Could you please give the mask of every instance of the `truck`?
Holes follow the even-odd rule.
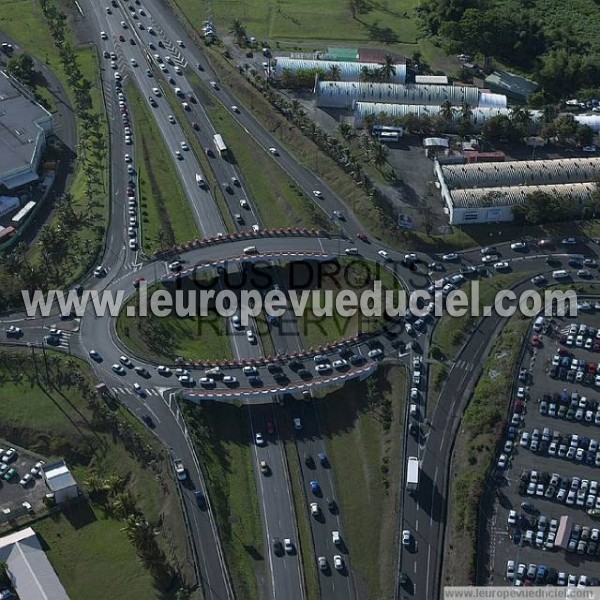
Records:
[[[574,521],[570,516],[561,516],[554,544],[555,547],[561,549],[566,549],[568,545]]]
[[[177,477],[178,480],[182,481],[186,479],[187,475],[185,467],[182,460],[180,459],[174,459],[173,463]]]
[[[419,461],[417,457],[409,457],[407,469],[406,484],[407,491],[412,494],[416,493],[418,487],[420,466]]]
[[[216,133],[213,137],[214,144],[216,149],[218,153],[221,157],[225,157],[227,153],[227,148],[225,144],[221,135]]]

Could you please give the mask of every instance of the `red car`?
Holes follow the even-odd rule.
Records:
[[[369,241],[368,240],[368,238],[365,234],[361,233],[357,233],[356,237],[361,240],[365,242]]]
[[[570,356],[571,354],[571,353],[568,349],[560,347],[558,348],[557,349],[557,353],[561,356]]]
[[[274,433],[274,427],[272,422],[271,421],[267,421],[266,427],[267,431],[268,434],[271,435]]]
[[[538,335],[533,335],[531,339],[531,342],[532,346],[536,347],[540,345],[540,339]]]
[[[596,363],[590,362],[588,366],[588,371],[593,374],[595,374],[597,370],[597,366]]]

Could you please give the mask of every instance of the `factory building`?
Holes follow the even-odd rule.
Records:
[[[278,79],[282,77],[284,71],[288,70],[293,73],[304,70],[322,69],[325,73],[333,66],[338,66],[340,73],[340,79],[343,81],[359,81],[363,67],[371,69],[379,65],[372,63],[344,61],[315,60],[283,57],[277,57],[277,62],[274,71],[275,78]],[[396,83],[404,83],[406,79],[406,65],[402,63],[394,64],[395,70],[395,74],[391,77],[391,82]]]

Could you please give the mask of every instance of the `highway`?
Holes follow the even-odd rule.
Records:
[[[206,176],[192,150],[181,148],[186,136],[170,108],[163,92],[168,86],[181,88],[181,99],[190,105],[185,117],[199,126],[196,134],[203,148],[213,148],[214,129],[197,98],[197,92],[187,80],[185,71],[194,70],[207,85],[205,90],[221,103],[268,154],[268,147],[277,147],[277,156],[270,155],[301,187],[306,195],[331,218],[335,209],[344,212],[344,220],[336,220],[343,238],[299,236],[282,237],[263,235],[252,240],[262,258],[279,262],[315,253],[325,259],[343,255],[346,247],[356,247],[366,260],[381,262],[381,245],[355,239],[367,231],[332,190],[294,159],[235,98],[219,81],[216,89],[208,83],[217,79],[170,11],[156,0],[148,0],[136,19],[124,5],[110,9],[88,2],[83,4],[98,31],[106,31],[109,39],[99,42],[99,50],[117,53],[117,70],[125,82],[132,81],[146,100],[153,98],[158,106],[151,109],[179,176],[200,231],[206,238],[228,233],[214,197],[222,192],[230,212],[244,214],[243,222],[235,225],[240,232],[262,227],[242,178],[233,164],[216,154],[209,158],[211,169],[222,190],[200,189],[195,175]],[[409,575],[413,596],[420,598],[439,598],[450,457],[461,415],[503,320],[497,314],[485,319],[454,362],[434,412],[428,413],[427,397],[422,404],[422,437],[418,440],[407,438],[407,456],[418,455],[421,461],[421,482],[417,496],[404,495],[401,528],[411,529],[417,541],[413,552],[401,550],[400,569]],[[93,347],[104,359],[92,365],[98,375],[138,416],[152,415],[156,432],[175,457],[182,458],[188,470],[189,482],[181,487],[194,554],[187,558],[195,562],[207,598],[232,598],[232,591],[211,509],[202,511],[195,504],[194,489],[206,490],[200,467],[186,438],[185,429],[172,393],[182,389],[175,377],[163,378],[156,374],[155,367],[133,356],[136,365],[147,367],[151,373],[143,398],[133,393],[132,384],[139,376],[119,376],[110,369],[120,354],[131,355],[116,336],[114,319],[96,317],[89,310],[83,319],[68,322],[61,346],[86,357]],[[235,392],[246,391],[251,428],[248,441],[253,446],[269,576],[262,584],[272,598],[303,599],[302,572],[298,554],[275,556],[272,539],[290,537],[297,545],[295,516],[281,440],[271,404],[258,407],[239,365],[227,370],[242,382]],[[127,152],[136,160],[135,145],[126,145],[110,61],[103,58],[103,88],[111,122],[111,219],[103,265],[107,271],[106,277],[88,280],[87,289],[133,292],[133,282],[142,276],[149,284],[169,275],[168,261],[151,261],[129,245],[126,188],[130,179],[124,158]],[[324,500],[336,498],[334,467],[321,465],[316,455],[324,450],[318,413],[313,402],[304,402],[298,412],[303,426],[295,431],[296,447],[301,461],[305,497],[320,506],[321,520],[310,517],[315,555],[327,557],[330,565],[337,550],[332,544],[331,531],[340,531],[343,539],[343,507],[331,513]],[[207,245],[181,254],[186,266],[229,261],[231,269],[243,269],[243,248],[250,243],[247,239]],[[323,599],[353,598],[355,594],[348,557],[354,549],[341,550],[348,569],[321,573],[319,581]],[[502,260],[509,260],[514,271],[550,272],[545,260],[549,250],[533,247],[527,256],[502,246]],[[401,265],[403,253],[390,251],[385,267],[392,267],[409,290],[425,287],[430,281],[422,265],[417,272]],[[45,328],[56,322],[54,317],[26,320],[22,315],[13,315],[2,322],[23,324],[23,343],[40,343]],[[288,313],[283,319],[289,330],[285,333],[270,329],[278,355],[301,350],[295,319]],[[243,332],[231,336],[234,352],[239,359],[258,360],[262,355],[261,343],[251,344]],[[312,360],[305,360],[310,384],[291,369],[284,370],[297,391],[333,381],[316,373]],[[462,253],[456,265],[446,264],[448,275],[462,265],[479,265],[482,259],[478,249]],[[377,362],[365,358],[365,365],[330,375],[340,381],[375,369]],[[276,380],[264,369],[260,369],[269,403],[285,392],[285,387],[275,393]],[[189,398],[215,397],[232,391],[219,382],[216,390],[186,390]],[[596,254],[597,247],[558,248],[562,260],[574,253]],[[398,356],[388,338],[380,337],[385,358]],[[370,347],[365,341],[353,345],[354,354],[365,355]],[[419,334],[423,354],[427,357],[429,333]],[[313,478],[320,483],[321,495],[315,496],[308,485]],[[270,475],[263,475],[257,467],[262,459],[269,465]],[[256,433],[262,433],[267,443],[256,445]],[[167,53],[174,61],[161,70]],[[305,454],[314,458],[316,465],[306,465]],[[241,209],[241,199],[248,200],[249,209]],[[321,190],[322,200],[313,196],[313,190]],[[196,379],[204,373],[191,369]],[[230,110],[233,105],[239,106],[239,113]]]

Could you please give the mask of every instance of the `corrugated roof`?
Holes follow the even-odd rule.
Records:
[[[64,489],[78,485],[63,460],[59,462],[49,465],[44,465],[43,470],[47,485],[51,491],[55,492]]]
[[[460,165],[442,165],[442,172],[446,185],[451,189],[475,188],[522,185],[528,186],[582,183],[600,180],[600,158],[575,158],[569,159],[525,161],[511,161],[499,163],[480,163]]]
[[[299,70],[322,69],[326,72],[331,66],[335,65],[339,67],[341,80],[346,81],[358,80],[360,78],[361,70],[364,66],[372,70],[375,64],[360,62],[337,61],[317,60],[297,59],[285,57],[277,57],[277,61],[275,69],[275,77],[281,77],[284,70],[289,70],[294,73]],[[395,64],[396,72],[392,78],[392,82],[399,83],[404,83],[406,76],[406,64]]]
[[[21,600],[70,600],[66,592],[41,546],[36,534],[32,528],[28,528],[0,538],[0,561],[7,563],[13,585]]]
[[[459,105],[466,102],[475,108],[479,102],[479,91],[477,87],[432,85],[355,82],[344,81],[340,82],[323,80],[316,83],[317,106],[334,107],[352,107],[356,101],[369,102],[388,103],[392,104],[399,103],[411,105],[440,105],[448,100],[454,105]]]
[[[452,204],[457,208],[475,208],[523,205],[526,196],[534,191],[538,191],[553,195],[572,198],[580,202],[586,202],[596,187],[594,183],[578,183],[575,184],[541,185],[496,187],[469,189],[459,189],[451,191]]]

